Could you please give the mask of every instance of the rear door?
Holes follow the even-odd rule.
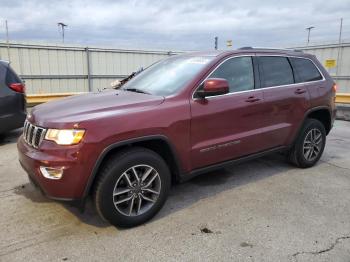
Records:
[[[12,92],[8,87],[6,83],[7,67],[7,66],[2,63],[0,63],[0,126],[2,126],[7,123],[6,122],[7,118],[11,115],[13,109],[11,104],[12,100],[11,95],[12,97]]]
[[[192,117],[191,122],[191,160],[193,169],[205,166],[246,155],[256,152],[261,150],[260,128],[262,127],[262,107],[263,99],[262,90],[255,88],[254,71],[253,60],[251,56],[243,56],[239,57],[233,57],[226,60],[211,73],[208,78],[224,78],[229,82],[230,94],[208,97],[204,99],[197,98],[194,92],[194,98],[190,100]]]
[[[304,114],[309,107],[309,94],[307,88],[301,83],[296,83],[292,67],[288,57],[282,56],[271,56],[259,55],[258,59],[261,84],[264,96],[264,111],[266,112],[264,122],[266,132],[264,138],[266,146],[273,147],[287,145],[292,142],[291,141],[304,118]]]
[[[327,92],[331,92],[330,88],[327,89],[326,85],[327,83],[324,78],[320,71],[316,66],[313,61],[307,58],[291,57],[289,59],[292,65],[295,75],[295,79],[296,83],[302,83],[308,90],[310,94],[310,106],[313,107],[320,105],[328,104],[328,100],[321,100],[327,97]]]

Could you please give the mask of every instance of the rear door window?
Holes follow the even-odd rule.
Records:
[[[271,87],[284,85],[293,84],[294,82],[293,72],[290,63],[286,57],[274,56],[262,56],[258,58],[259,64],[259,68],[261,76],[262,87]]]
[[[324,79],[315,65],[311,60],[302,58],[296,58],[292,57],[290,58],[289,58],[292,64],[295,74],[297,83],[303,82],[307,82],[321,80]]]

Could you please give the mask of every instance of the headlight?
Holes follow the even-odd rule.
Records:
[[[86,130],[76,129],[60,129],[62,130],[56,129],[48,129],[44,139],[56,142],[59,145],[71,145],[78,144],[82,139],[84,135],[85,131]]]

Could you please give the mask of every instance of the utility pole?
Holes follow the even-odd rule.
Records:
[[[69,26],[68,25],[61,22],[60,23],[59,21],[58,26],[61,27],[62,37],[62,43],[64,43],[65,33],[65,27]]]
[[[218,37],[217,36],[213,39],[215,39],[214,47],[216,51],[218,48]]]
[[[7,52],[8,56],[8,60],[10,63],[10,48],[9,39],[8,26],[8,22],[9,21],[5,20],[6,36]]]
[[[314,26],[309,26],[311,27],[307,27],[306,30],[308,30],[307,45],[308,47],[310,40],[310,36],[311,30],[315,28]]]
[[[9,43],[9,39],[8,26],[8,22],[9,21],[5,20],[6,35],[6,43]]]
[[[336,65],[336,81],[338,76],[339,71],[339,67],[341,60],[340,62],[341,58],[340,53],[341,53],[341,49],[342,35],[343,19],[342,17],[340,20],[340,23],[339,35],[338,44],[338,49]]]

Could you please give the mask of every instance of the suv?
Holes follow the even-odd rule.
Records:
[[[10,66],[8,62],[0,60],[0,134],[18,128],[22,127],[26,116],[26,111],[25,88],[24,84]]]
[[[92,194],[98,214],[113,225],[127,227],[138,225],[150,219],[160,210],[166,199],[172,182],[183,181],[202,173],[230,164],[259,157],[274,152],[284,151],[292,163],[301,168],[311,167],[320,159],[325,146],[326,136],[332,128],[335,112],[335,83],[314,56],[297,51],[244,48],[240,50],[230,51],[199,52],[174,56],[156,63],[135,76],[116,90],[79,95],[36,106],[26,120],[23,135],[18,139],[19,160],[31,179],[49,198],[75,201],[82,204],[88,196]]]

